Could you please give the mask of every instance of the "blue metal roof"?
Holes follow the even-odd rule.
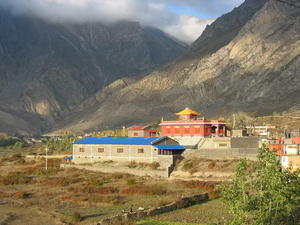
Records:
[[[82,139],[73,143],[74,144],[103,144],[122,145],[152,145],[152,142],[157,140],[161,138],[159,137],[152,137],[148,138],[144,137],[89,137]]]
[[[185,150],[185,147],[180,145],[154,145],[154,147],[155,147],[162,150]]]

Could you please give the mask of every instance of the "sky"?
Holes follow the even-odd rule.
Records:
[[[52,23],[64,23],[69,22],[73,23],[100,22],[106,24],[117,22],[123,20],[138,21],[144,26],[151,26],[156,27],[184,42],[190,44],[199,37],[207,25],[211,23],[221,15],[230,11],[235,7],[239,6],[244,0],[0,0],[0,6],[4,7],[16,14],[21,15],[25,14],[38,17]]]

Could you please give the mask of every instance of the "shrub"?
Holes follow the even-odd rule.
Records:
[[[118,180],[130,177],[131,175],[123,173],[114,173],[112,174],[111,174],[106,178],[110,179],[108,178],[114,179],[118,179]]]
[[[24,175],[25,174],[17,173],[12,173],[5,176],[0,177],[1,183],[5,185],[12,185],[23,184],[27,184],[31,182],[32,180],[32,178]]]
[[[197,188],[209,191],[211,191],[215,190],[215,188],[218,183],[214,182],[198,181],[192,180],[194,181],[185,181],[181,182],[185,187],[190,188]]]
[[[53,177],[49,178],[46,178],[39,181],[39,183],[47,185],[56,186],[67,186],[74,182],[73,180],[66,177],[56,177],[52,178]]]
[[[164,195],[168,192],[166,188],[162,186],[152,185],[145,185],[141,184],[139,185],[135,185],[126,189],[122,190],[122,193],[125,194],[129,194],[134,195],[132,194],[143,195]]]
[[[13,147],[16,149],[19,149],[24,147],[23,143],[19,141],[17,141],[14,145]]]
[[[187,171],[193,168],[194,166],[192,161],[187,161],[185,162],[184,162],[183,166],[183,170],[186,171]]]
[[[131,178],[127,179],[126,183],[129,185],[133,185],[136,184],[136,180],[134,178]]]
[[[215,168],[216,164],[217,163],[213,161],[208,164],[208,169],[212,169]]]
[[[22,165],[26,163],[26,161],[22,158],[19,159],[13,163],[16,165]]]
[[[208,192],[208,196],[210,200],[212,200],[216,199],[220,197],[220,191],[218,190],[212,190]]]
[[[151,169],[155,170],[159,168],[160,166],[161,165],[157,162],[154,162],[149,165]]]
[[[101,186],[105,184],[106,182],[104,180],[100,180],[92,179],[87,181],[87,185],[97,186]]]
[[[31,194],[27,193],[23,191],[18,191],[20,192],[16,192],[14,195],[16,198],[21,199],[26,199],[31,197]]]
[[[132,161],[126,166],[130,168],[134,168],[138,167],[138,165],[135,161]]]
[[[80,213],[78,212],[74,212],[72,216],[72,218],[74,222],[78,222],[82,221],[82,217]]]

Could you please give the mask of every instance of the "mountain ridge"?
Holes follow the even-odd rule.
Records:
[[[127,76],[132,77],[145,75],[159,66],[168,62],[181,55],[188,47],[160,31],[154,28],[140,26],[137,22],[124,21],[110,25],[104,25],[99,23],[85,24],[53,24],[28,16],[14,16],[4,9],[0,9],[0,27],[1,31],[0,38],[0,103],[1,121],[0,130],[5,132],[42,133],[52,128],[58,119],[63,118],[79,104],[84,100],[114,81]]]
[[[255,112],[259,115],[266,115],[275,112],[284,112],[299,104],[300,91],[299,86],[300,82],[299,71],[300,38],[299,9],[273,0],[266,1],[259,8],[251,7],[257,0],[248,0],[240,7],[232,12],[232,13],[245,16],[242,11],[252,9],[238,33],[232,37],[230,42],[217,50],[213,50],[205,56],[200,55],[191,58],[188,54],[192,54],[202,38],[197,40],[189,53],[161,69],[128,86],[116,89],[111,88],[108,96],[105,91],[96,93],[95,101],[90,99],[89,105],[95,103],[95,109],[86,116],[80,110],[75,112],[78,120],[69,118],[70,123],[57,130],[68,129],[76,132],[102,129],[112,126],[119,127],[125,125],[159,120],[162,116],[172,118],[176,111],[188,106],[212,116],[229,115],[237,111]],[[232,26],[229,22],[228,30]],[[238,14],[236,10],[240,10]]]

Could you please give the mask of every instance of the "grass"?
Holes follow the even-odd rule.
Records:
[[[163,179],[156,179],[149,177],[139,177],[123,173],[106,174],[99,172],[94,172],[76,169],[59,169],[61,161],[52,159],[48,161],[48,171],[44,170],[45,164],[45,159],[33,159],[24,161],[24,153],[19,154],[12,153],[8,156],[5,151],[4,159],[0,164],[0,198],[4,205],[0,205],[0,215],[5,215],[14,214],[14,224],[19,224],[15,221],[25,221],[25,223],[18,223],[35,225],[44,224],[55,225],[61,223],[87,225],[120,214],[122,210],[129,210],[131,207],[136,210],[140,207],[147,209],[164,205],[175,201],[181,198],[183,192],[185,197],[211,191],[214,187],[214,183],[206,182],[198,182],[170,181]],[[191,224],[203,224],[214,221],[212,216],[210,221],[200,220],[188,220],[192,217],[183,213],[184,211],[179,210],[171,214],[162,214],[171,217],[151,218],[153,221],[141,221],[140,224],[168,224],[172,225]],[[155,168],[159,165],[141,164],[136,165],[147,169],[151,166]],[[177,213],[185,216],[182,218],[174,219]],[[215,213],[223,209],[219,209],[212,205],[208,207],[214,207]],[[113,164],[109,160],[106,164]],[[208,209],[200,209],[201,215],[203,210]],[[168,222],[158,222],[156,221],[170,221]],[[204,166],[207,168],[209,162]]]
[[[141,221],[135,224],[140,225],[203,225],[203,224],[187,223],[176,222],[162,221],[148,220],[144,220],[146,221]]]
[[[230,218],[229,214],[222,202],[219,200],[213,200],[202,204],[193,206],[188,208],[182,209],[167,213],[156,216],[151,218],[155,221],[166,221],[182,223],[201,224],[212,224],[222,222],[225,220]]]

